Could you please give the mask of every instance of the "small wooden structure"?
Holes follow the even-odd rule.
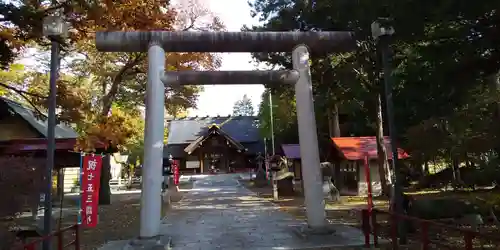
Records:
[[[39,114],[34,110],[14,101],[0,96],[0,155],[7,156],[27,156],[39,159],[44,162],[46,158],[47,142],[47,121],[43,114]],[[70,168],[79,169],[80,161],[80,153],[74,152],[77,141],[78,135],[75,131],[69,124],[59,123],[55,128],[56,143],[54,173],[58,181],[57,182],[59,193],[62,193],[64,176],[70,174],[72,178],[76,178],[79,173],[64,173],[60,170],[64,168]],[[97,148],[98,152],[102,152],[105,148],[102,142]],[[74,182],[70,179],[69,182]]]
[[[376,195],[381,192],[381,187],[380,178],[377,160],[378,158],[376,140],[376,136],[368,136],[364,137],[341,137],[331,138],[332,143],[331,148],[332,153],[328,159],[334,166],[333,170],[334,174],[335,185],[339,190],[342,195],[359,195],[363,196],[367,195],[368,187],[366,180],[364,168],[364,157],[368,153],[369,161],[369,167],[373,194]],[[299,144],[282,144],[283,155],[293,162],[290,171],[294,172],[296,181],[302,180],[300,154],[300,148]],[[384,137],[385,145],[388,155],[388,160],[392,159],[390,152],[391,147],[389,137]],[[399,159],[405,159],[410,156],[403,150],[399,148]]]
[[[366,196],[368,191],[368,187],[365,176],[364,163],[365,156],[368,155],[369,169],[373,195],[377,195],[381,193],[381,187],[378,162],[377,145],[375,136],[366,136],[364,137],[339,137],[331,138],[333,146],[336,178],[335,184],[343,195],[355,195]],[[391,146],[389,137],[384,137],[385,147],[388,153],[387,155],[390,162],[393,156],[390,154]],[[410,156],[402,149],[399,149],[399,159],[405,159]]]

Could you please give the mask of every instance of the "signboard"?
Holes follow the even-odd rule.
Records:
[[[196,168],[200,168],[200,163],[197,159],[197,161],[186,161],[186,168],[191,169]]]
[[[97,224],[99,194],[100,182],[100,178],[102,163],[102,156],[98,155],[87,155],[83,157],[83,162],[81,180],[81,205],[82,225],[88,227],[95,227]]]

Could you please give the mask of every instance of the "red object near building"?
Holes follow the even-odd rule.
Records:
[[[179,184],[180,175],[179,168],[179,161],[177,160],[173,160],[172,163],[174,178],[174,183],[177,187]]]
[[[368,202],[368,211],[371,213],[373,207],[374,207],[373,203],[372,186],[371,175],[369,163],[369,157],[368,152],[365,156],[364,161],[365,178],[366,178]]]
[[[86,227],[94,227],[97,225],[98,213],[99,192],[100,184],[100,178],[102,162],[102,156],[98,155],[87,155],[83,157],[83,164],[81,180],[81,187],[82,191],[81,202],[82,225]]]

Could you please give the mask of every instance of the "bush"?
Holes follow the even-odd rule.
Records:
[[[38,160],[30,157],[0,157],[0,190],[2,190],[2,195],[0,205],[0,249],[10,249],[15,240],[14,236],[9,231],[10,223],[17,215],[38,202],[39,200],[42,185],[43,161]]]

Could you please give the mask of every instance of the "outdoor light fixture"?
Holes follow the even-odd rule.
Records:
[[[402,182],[404,177],[398,167],[399,155],[398,151],[397,134],[394,113],[393,90],[393,83],[394,79],[392,75],[393,70],[392,65],[392,57],[390,49],[391,39],[395,31],[391,24],[391,20],[387,18],[378,18],[378,20],[372,23],[371,26],[372,37],[376,40],[382,59],[384,84],[387,121],[388,121],[389,135],[391,142],[392,164],[392,168],[394,171],[393,179],[392,204],[394,204],[394,212],[401,215],[403,212],[403,197]],[[403,225],[399,223],[398,228],[399,240],[401,244],[405,244],[407,240],[406,233]]]
[[[48,16],[43,19],[43,35],[50,38],[51,37],[67,37],[68,33],[69,26],[60,15],[55,15],[51,16]]]
[[[54,15],[45,17],[43,21],[43,35],[51,40],[51,50],[50,73],[49,88],[48,107],[47,130],[47,137],[46,166],[44,179],[45,181],[45,186],[43,198],[39,201],[44,203],[44,225],[43,227],[44,235],[48,235],[52,233],[52,172],[54,167],[55,149],[55,140],[56,114],[57,81],[59,68],[60,44],[63,38],[67,36],[69,25],[63,20],[62,16],[59,12]],[[51,241],[49,236],[43,242],[43,250],[51,250]]]
[[[382,21],[380,22],[378,21],[376,21],[371,24],[371,30],[372,36],[374,39],[378,39],[379,37],[388,35],[389,36],[393,35],[395,32],[394,28],[392,26],[381,24],[381,22],[385,22],[388,22],[388,19],[380,19]]]
[[[271,157],[270,162],[270,168],[271,170],[276,172],[280,170],[279,164],[280,158],[280,156],[276,155],[275,155]]]

